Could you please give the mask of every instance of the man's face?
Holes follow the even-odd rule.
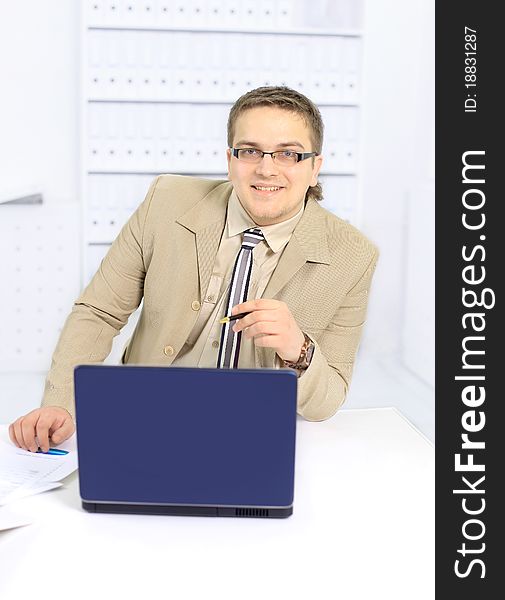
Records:
[[[228,148],[227,152],[228,176],[243,207],[257,225],[270,225],[284,221],[295,215],[302,207],[308,187],[317,185],[317,177],[322,164],[322,157],[309,158],[289,166],[280,166],[274,162],[271,155],[267,155],[257,164],[245,162],[234,157]],[[298,152],[313,152],[310,136],[310,131],[303,118],[299,114],[277,107],[258,107],[245,110],[236,120],[233,143],[234,148],[254,148],[264,151],[291,150]],[[279,187],[274,191],[257,190],[257,187]]]

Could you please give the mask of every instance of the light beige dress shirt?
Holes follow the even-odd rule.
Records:
[[[242,206],[234,190],[229,199],[226,222],[207,290],[203,297],[199,316],[185,344],[172,364],[174,366],[194,367],[195,366],[209,368],[216,367],[220,343],[222,325],[218,322],[225,314],[234,263],[241,247],[243,231],[257,226]],[[299,212],[291,218],[278,224],[260,227],[265,239],[253,249],[253,263],[248,295],[248,299],[261,298],[263,293],[284,249],[303,213],[303,205]],[[254,340],[241,337],[238,368],[255,368]],[[281,366],[278,358],[275,366]]]

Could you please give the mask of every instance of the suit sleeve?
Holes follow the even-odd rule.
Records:
[[[145,199],[123,227],[89,284],[76,300],[62,330],[53,355],[50,369],[47,375],[41,406],[59,406],[68,410],[75,420],[73,371],[77,364],[101,363],[110,354],[113,339],[127,322],[130,315],[139,306],[143,296],[144,279],[146,272],[144,258],[144,230],[151,203],[158,180],[158,177],[152,183]]]
[[[310,367],[298,379],[298,413],[306,419],[312,421],[324,420],[335,414],[346,398],[349,387],[356,355],[365,321],[369,292],[373,275],[378,259],[378,253],[376,249],[364,273],[342,302],[325,331],[316,337],[307,333],[316,344]]]

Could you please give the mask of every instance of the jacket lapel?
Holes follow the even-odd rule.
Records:
[[[215,188],[187,212],[177,219],[177,223],[181,225],[194,233],[196,246],[198,266],[200,297],[202,298],[208,286],[226,219],[227,206],[229,197],[232,191],[232,184],[227,182]]]
[[[303,214],[294,231],[289,242],[284,250],[265,290],[263,298],[274,298],[302,267],[308,262],[330,264],[330,256],[327,241],[327,235],[325,223],[325,214],[315,200],[308,200]]]

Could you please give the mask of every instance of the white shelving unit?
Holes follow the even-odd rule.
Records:
[[[324,1],[287,0],[178,1],[89,0],[83,3],[82,58],[82,159],[81,163],[84,242],[83,284],[87,283],[122,226],[144,197],[151,180],[160,173],[188,174],[211,178],[226,178],[226,122],[232,103],[246,91],[264,85],[288,85],[304,93],[319,106],[325,124],[324,165],[320,178],[324,192],[323,206],[357,225],[358,207],[358,175],[361,66],[361,2],[356,0]]]

